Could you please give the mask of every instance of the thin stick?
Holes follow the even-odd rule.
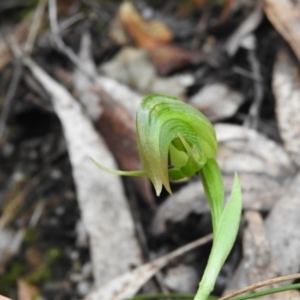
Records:
[[[47,2],[49,1],[47,0],[41,0],[38,5],[35,11],[28,35],[26,43],[24,47],[24,50],[25,54],[29,54],[31,53],[37,36],[42,22],[42,20]]]
[[[6,125],[8,116],[9,116],[10,109],[12,105],[12,101],[14,97],[22,72],[23,67],[20,61],[16,61],[15,67],[13,73],[11,81],[9,85],[7,93],[5,98],[4,101],[3,107],[1,111],[0,118],[0,143],[6,127]]]
[[[244,126],[256,129],[258,125],[263,98],[263,94],[264,92],[262,82],[256,81],[254,81],[254,98],[253,103],[252,103],[250,108],[249,115],[244,124]],[[250,64],[254,78],[261,78],[261,74],[259,62],[257,58],[254,50],[249,50],[248,53],[248,60]]]
[[[239,295],[256,289],[262,287],[269,285],[271,285],[282,282],[290,280],[299,279],[300,277],[300,273],[298,273],[296,274],[288,275],[274,278],[264,281],[251,285],[245,288],[239,290],[223,297],[222,297],[217,300],[227,300]]]
[[[78,57],[70,47],[66,46],[60,35],[60,30],[57,19],[57,13],[56,0],[49,0],[49,17],[50,23],[53,39],[57,48],[66,55],[79,70],[87,76],[89,80],[93,81],[93,76],[87,70]]]

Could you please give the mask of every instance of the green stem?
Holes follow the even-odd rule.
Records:
[[[169,298],[176,299],[193,299],[194,295],[192,294],[177,294],[179,293],[161,294],[161,293],[159,294],[139,295],[135,296],[136,297],[129,299],[132,300],[141,300],[158,299],[171,299]]]
[[[289,290],[298,289],[300,288],[300,283],[296,283],[298,284],[292,284],[266,290],[257,292],[250,294],[237,297],[230,299],[233,300],[246,300],[264,296],[268,295],[285,291]]]

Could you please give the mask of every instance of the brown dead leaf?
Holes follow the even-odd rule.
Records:
[[[188,65],[196,65],[205,60],[205,55],[201,52],[190,51],[176,46],[170,45],[164,45],[166,46],[157,47],[149,51],[150,56],[158,71],[162,75],[167,75]]]
[[[122,29],[120,26],[120,19],[124,28],[135,42],[138,47],[150,50],[150,56],[160,74],[165,75],[177,70],[185,66],[198,64],[204,60],[203,53],[190,51],[176,46],[168,45],[173,38],[173,35],[167,26],[157,21],[145,21],[133,5],[129,2],[124,2],[120,8],[120,12],[111,26],[110,34],[112,38],[120,44],[126,43],[126,38]]]
[[[135,121],[122,106],[115,101],[102,89],[95,89],[101,98],[101,105],[103,109],[102,113],[96,122],[96,127],[104,138],[108,146],[116,158],[121,169],[130,171],[142,169],[142,165],[139,157],[139,153],[137,147],[136,130]],[[129,179],[134,182],[138,192],[151,207],[155,207],[155,203],[149,180],[141,177],[133,177]]]
[[[196,5],[197,5],[199,9],[203,9],[204,5],[206,4],[207,0],[193,0]]]
[[[298,64],[289,52],[282,48],[278,53],[274,68],[273,77],[273,89],[276,101],[276,111],[279,129],[280,129],[280,134],[283,140],[285,148],[294,162],[300,168],[300,76]]]
[[[267,16],[270,21],[290,46],[293,50],[299,62],[300,60],[300,47],[299,49],[300,41],[299,29],[300,27],[300,17],[299,19],[300,11],[300,6],[299,1],[283,0],[264,0],[264,10]]]
[[[120,18],[125,28],[128,33],[139,47],[148,49],[152,49],[165,44],[169,43],[173,38],[173,34],[166,25],[155,20],[147,21],[144,20],[139,13],[132,3],[128,2],[124,2],[120,7]]]
[[[236,0],[226,0],[224,1],[224,5],[220,18],[221,22],[222,21],[226,20],[231,11],[234,4],[235,4]]]

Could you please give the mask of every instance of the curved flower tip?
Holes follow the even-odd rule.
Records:
[[[187,177],[191,177],[203,167],[208,158],[214,158],[218,149],[215,131],[211,123],[200,111],[176,98],[163,95],[155,94],[147,96],[143,99],[138,109],[136,121],[139,153],[146,173],[153,184],[158,196],[161,192],[163,185],[171,195],[170,180],[180,180]]]

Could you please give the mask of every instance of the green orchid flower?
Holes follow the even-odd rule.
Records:
[[[218,146],[215,131],[210,121],[199,111],[193,107],[173,97],[163,95],[153,94],[144,98],[139,107],[136,120],[138,148],[144,170],[132,171],[117,171],[108,169],[93,160],[100,169],[117,175],[134,176],[143,176],[149,178],[153,184],[157,195],[160,195],[163,186],[171,194],[170,181],[176,181],[188,178],[197,173],[201,176],[202,182],[211,210],[214,239],[210,257],[198,290],[194,300],[206,300],[212,291],[218,275],[234,243],[238,230],[242,206],[240,185],[237,174],[235,177],[232,192],[228,202],[224,206],[224,188],[221,171],[215,158],[218,150]]]

